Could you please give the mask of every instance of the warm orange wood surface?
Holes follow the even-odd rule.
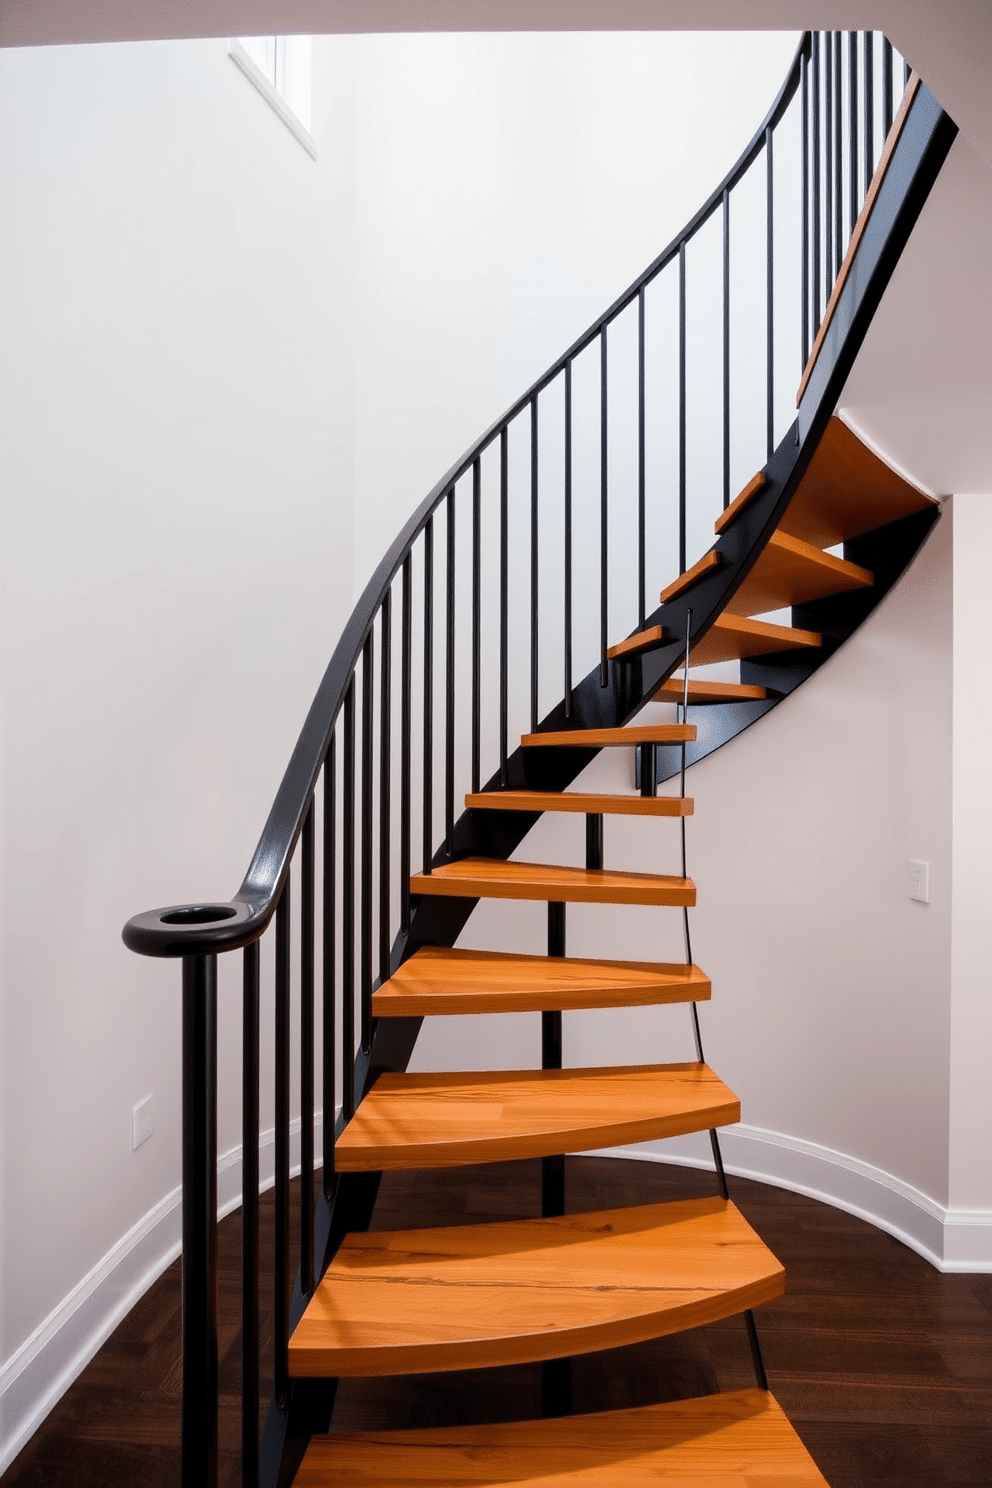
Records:
[[[761,655],[795,648],[820,646],[821,638],[817,633],[774,624],[745,617],[720,614],[700,642],[691,649],[692,664],[704,664]]]
[[[392,1170],[439,1167],[508,1160],[626,1144],[707,1129],[739,1120],[740,1102],[707,1066],[694,1063],[583,1069],[457,1073],[384,1074],[376,1082],[335,1144],[336,1166],[342,1171]]]
[[[725,614],[748,616],[804,603],[830,595],[872,585],[874,576],[867,570],[781,531],[775,531],[744,582],[725,607]]]
[[[608,659],[629,658],[657,648],[668,643],[671,639],[664,627],[657,625],[639,632],[608,648],[607,653]]]
[[[660,603],[666,603],[677,597],[695,584],[701,578],[720,567],[723,561],[721,556],[714,548],[660,593]]]
[[[711,981],[694,965],[563,958],[436,947],[418,949],[373,995],[372,1008],[374,1016],[423,1016],[470,1013],[553,1010],[644,1005],[707,999],[711,996]]]
[[[763,491],[767,483],[767,478],[763,471],[759,471],[755,475],[716,520],[714,526],[717,536],[736,520],[752,499]]]
[[[715,1197],[534,1220],[349,1235],[330,1265],[290,1342],[290,1372],[295,1376],[379,1375],[461,1369],[540,1360],[639,1342],[728,1317],[783,1293],[784,1269],[730,1201]]]
[[[875,204],[876,199],[921,80],[918,74],[913,72],[908,81],[899,107],[883,146],[878,165],[869,186],[864,203],[854,227],[844,260],[839,271],[797,391],[796,406],[800,404],[813,371],[841,295]]]
[[[609,870],[591,870],[554,865],[514,862],[481,858],[468,858],[433,869],[431,875],[417,874],[410,879],[412,894],[470,898],[495,898],[582,903],[606,903],[675,906],[693,906],[696,898],[695,884],[690,879],[667,875],[656,875]]]
[[[729,682],[710,681],[690,678],[689,683],[689,705],[714,704],[737,701],[764,700],[767,695],[766,688],[759,686]],[[681,703],[684,695],[684,681],[680,673],[663,682],[652,696],[652,700]]]
[[[560,732],[534,733],[521,736],[522,747],[629,747],[645,743],[671,743],[694,742],[696,738],[696,726],[691,724],[661,724],[597,729],[578,729]]]
[[[693,815],[693,798],[673,796],[642,797],[638,795],[598,794],[575,792],[548,792],[525,790],[494,791],[465,795],[465,806],[475,809],[482,809],[622,815],[640,815],[673,817]]]
[[[313,1438],[295,1482],[301,1488],[423,1488],[607,1488],[794,1488],[830,1488],[772,1395],[753,1389],[639,1408],[542,1420]]]
[[[871,452],[839,418],[833,417],[799,487],[779,525],[779,531],[797,537],[817,547],[827,547],[855,537],[898,518],[935,504]]]

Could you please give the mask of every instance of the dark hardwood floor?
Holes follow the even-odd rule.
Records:
[[[992,1484],[992,1277],[941,1275],[900,1243],[856,1219],[809,1199],[756,1183],[731,1178],[732,1197],[787,1268],[787,1294],[756,1314],[770,1383],[832,1487],[990,1488]],[[2,1479],[0,1488],[171,1488],[179,1483],[179,1263],[152,1287],[65,1396]],[[575,1361],[575,1409],[585,1412],[750,1386],[753,1376],[743,1321],[735,1319],[692,1332]],[[334,1429],[383,1428],[538,1415],[538,1369],[522,1367],[461,1374],[343,1382],[336,1401]],[[536,1162],[384,1178],[375,1223],[379,1228],[517,1217],[534,1212],[539,1180]],[[713,1176],[678,1168],[597,1158],[568,1160],[569,1206],[577,1210],[713,1193]],[[238,1486],[238,1214],[221,1225],[221,1488]]]

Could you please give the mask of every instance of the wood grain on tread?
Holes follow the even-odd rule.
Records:
[[[466,807],[477,809],[621,815],[640,815],[676,817],[693,815],[694,805],[692,798],[676,796],[643,797],[638,795],[600,794],[573,792],[548,792],[529,790],[496,790],[465,795]]]
[[[689,706],[732,702],[764,700],[768,695],[764,686],[689,678]],[[652,696],[652,701],[681,703],[684,696],[684,678],[678,674],[664,681]]]
[[[554,1070],[453,1073],[389,1073],[381,1075],[335,1143],[335,1161],[339,1171],[368,1171],[442,1167],[582,1151],[709,1129],[739,1120],[740,1102],[707,1066],[696,1063]]]
[[[495,898],[580,903],[599,903],[674,906],[694,906],[696,898],[695,885],[691,879],[668,875],[657,875],[609,870],[596,870],[482,858],[467,858],[432,869],[432,873],[412,875],[410,882],[412,894],[467,898]]]
[[[832,418],[797,490],[779,524],[778,531],[796,537],[818,548],[826,548],[856,537],[899,518],[937,504],[885,464],[837,416]]]
[[[289,1343],[290,1373],[295,1376],[374,1376],[472,1368],[542,1360],[641,1342],[728,1317],[783,1293],[784,1269],[730,1201],[714,1197],[542,1219],[405,1231],[361,1233],[346,1236]]]
[[[296,1480],[297,1488],[330,1488],[344,1482],[356,1488],[502,1488],[657,1488],[662,1482],[672,1488],[829,1488],[774,1396],[752,1389],[638,1408],[541,1420],[350,1435],[319,1436],[312,1439]]]
[[[719,535],[739,517],[742,512],[755,497],[762,492],[767,484],[767,477],[763,471],[758,471],[738,495],[725,509],[716,520],[714,526],[715,533]]]
[[[705,664],[762,655],[790,649],[821,646],[822,637],[817,633],[756,620],[746,617],[721,614],[702,638],[691,650],[690,657],[693,664]]]
[[[636,633],[607,649],[607,659],[629,659],[669,643],[672,638],[666,628],[660,625],[656,625]]]
[[[725,607],[724,613],[747,616],[810,602],[820,598],[873,584],[873,575],[867,570],[783,532],[775,531],[744,582]]]
[[[521,737],[522,747],[580,747],[584,748],[629,747],[646,743],[673,744],[696,741],[696,726],[689,724],[661,724],[595,729],[577,729],[568,731],[526,734]]]
[[[372,1010],[375,1016],[417,1016],[655,1005],[662,1003],[705,1000],[711,996],[711,981],[696,965],[630,962],[535,956],[521,954],[423,946],[373,993]]]
[[[699,580],[722,566],[723,558],[716,549],[710,549],[703,557],[660,593],[660,602],[664,604],[674,599],[695,585]]]

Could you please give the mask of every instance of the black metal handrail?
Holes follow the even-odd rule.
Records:
[[[690,517],[729,504],[732,472],[732,259],[735,192],[764,158],[763,258],[754,263],[755,296],[763,295],[764,405],[749,451],[770,470],[770,491],[785,500],[795,461],[783,455],[776,403],[776,267],[793,258],[802,292],[795,319],[795,382],[809,353],[840,258],[874,169],[874,54],[871,39],[806,33],[775,102],[737,163],[686,226],[636,280],[449,469],[403,526],[356,604],[317,691],[244,880],[230,902],[175,905],[137,915],[124,927],[125,944],[144,955],[182,958],[184,1014],[184,1486],[216,1482],[217,1368],[215,1297],[217,954],[243,948],[243,1482],[258,1484],[258,1172],[261,938],[274,917],[275,1180],[274,1391],[260,1469],[266,1484],[284,1481],[294,1439],[329,1412],[328,1396],[288,1378],[288,1341],[292,1326],[345,1227],[358,1228],[374,1203],[375,1183],[351,1188],[334,1174],[335,1109],[346,1123],[378,1069],[403,1065],[420,1023],[384,1034],[371,1014],[373,989],[420,943],[452,944],[473,902],[411,900],[409,883],[417,835],[423,872],[478,847],[505,857],[528,830],[531,819],[487,812],[485,825],[456,812],[457,784],[493,789],[519,782],[524,764],[510,746],[511,718],[536,729],[630,716],[711,618],[712,605],[677,613],[673,646],[634,683],[606,658],[622,614],[642,627],[647,617],[649,518],[664,504],[647,460],[657,402],[649,392],[653,291],[670,265],[677,273],[671,358],[677,366],[671,481],[680,572],[689,562]],[[721,213],[721,256],[717,275],[722,381],[721,448],[719,480],[693,479],[689,457],[690,249],[716,215]],[[598,542],[591,670],[576,682],[577,545],[591,531]],[[291,1290],[291,1010],[299,999],[300,1203],[296,1235],[299,1269]],[[774,141],[799,96],[796,209],[784,235],[776,215],[776,174],[789,150]],[[542,654],[549,642],[560,646],[561,699],[542,719]],[[561,583],[560,610],[545,601],[548,502],[561,524],[553,564]],[[560,783],[573,778],[591,756],[576,749],[533,766]],[[316,1055],[320,1051],[323,1121],[322,1181],[315,1196]],[[528,534],[518,585],[528,602],[514,603],[510,519]],[[628,469],[615,476],[618,410],[633,414]],[[543,476],[549,423],[561,433],[554,479]],[[576,439],[588,427],[599,431],[595,458],[576,460]],[[620,366],[610,358],[632,315],[631,358]],[[882,42],[883,85],[891,118],[891,49]],[[637,517],[617,530],[617,490],[626,496]],[[636,595],[630,591],[623,544],[636,553]],[[847,55],[849,113],[843,115],[840,66]],[[297,958],[291,898],[299,898]],[[419,774],[421,809],[416,821],[413,778]],[[520,673],[529,684],[511,696]]]

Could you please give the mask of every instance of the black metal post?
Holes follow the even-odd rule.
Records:
[[[314,806],[312,798],[302,828],[300,874],[301,899],[300,1046],[300,1102],[301,1124],[300,1147],[300,1269],[301,1288],[306,1296],[312,1295],[314,1284],[314,1180],[315,1164],[314,1141],[315,1079],[314,1059],[315,1047],[315,853]]]
[[[280,1408],[285,1408],[289,1393],[288,1352],[289,1333],[290,1163],[290,1004],[291,959],[290,880],[287,876],[276,911],[275,947],[274,1144],[274,1211],[273,1313],[274,1395]]]
[[[259,1447],[258,1426],[260,1395],[259,1372],[259,1156],[258,1152],[260,1060],[259,1025],[260,989],[260,963],[259,942],[255,941],[243,950],[242,1079],[242,1335],[241,1362],[242,1390],[242,1479],[244,1488],[257,1488],[259,1473]]]
[[[821,112],[820,85],[820,34],[814,32],[812,38],[811,62],[812,68],[812,278],[812,307],[813,311],[812,334],[814,339],[820,327],[822,313],[821,284]]]
[[[412,700],[412,561],[409,553],[404,560],[402,569],[401,624],[401,692],[400,871],[401,927],[404,934],[409,933],[410,921],[411,817],[412,810],[411,771]]]
[[[805,369],[809,357],[811,316],[810,311],[810,225],[809,221],[810,203],[810,170],[809,153],[810,149],[808,56],[804,51],[801,60],[801,149],[802,153],[801,184],[802,237],[801,246],[801,366]]]
[[[500,619],[499,642],[499,745],[500,783],[505,787],[508,751],[508,554],[508,430],[505,425],[500,432]]]
[[[766,429],[767,459],[771,459],[775,447],[774,434],[774,201],[773,132],[770,126],[765,134],[766,170]]]
[[[849,35],[849,88],[850,94],[849,105],[850,185],[849,200],[850,229],[852,233],[860,210],[859,177],[859,135],[858,118],[859,114],[858,57],[857,32],[851,31]]]
[[[608,610],[609,562],[608,451],[608,357],[607,328],[604,324],[600,336],[600,686],[608,686],[609,668],[607,659],[609,618]]]
[[[472,734],[471,786],[474,793],[480,790],[481,759],[481,462],[477,457],[472,464],[472,681],[471,722]]]
[[[424,529],[424,618],[423,641],[423,734],[422,869],[424,874],[430,874],[432,868],[433,842],[433,654],[434,628],[433,605],[433,518],[429,516]]]
[[[342,937],[342,1114],[346,1123],[354,1115],[355,1105],[355,953],[355,706],[355,682],[353,674],[345,696],[344,715],[343,814],[342,874],[343,878]]]
[[[866,195],[874,173],[874,39],[872,31],[866,31],[864,38],[864,175]]]
[[[728,508],[731,499],[730,486],[730,238],[730,188],[723,191],[722,208],[722,283],[723,339],[722,351],[723,371],[722,445],[723,461],[723,508]]]
[[[687,356],[686,341],[686,245],[683,240],[679,246],[679,409],[678,413],[679,431],[679,573],[684,573],[687,567],[686,510],[687,434],[686,395]]]
[[[530,697],[531,730],[536,731],[538,723],[539,696],[539,484],[538,401],[536,396],[531,399],[530,455],[531,459],[530,479],[531,483],[530,498],[531,533],[530,574]]]
[[[835,273],[839,273],[843,260],[843,148],[842,63],[843,57],[842,34],[838,29],[834,34],[835,144],[835,188],[836,196],[834,222],[835,226]]]
[[[825,110],[824,135],[824,151],[825,169],[824,192],[825,233],[824,252],[825,262],[824,301],[829,301],[836,270],[833,260],[834,244],[833,219],[834,190],[833,181],[833,164],[834,160],[833,139],[834,130],[833,111],[833,56],[832,33],[824,31],[823,38],[825,54],[824,96]]]
[[[445,675],[446,681],[445,706],[445,842],[446,854],[450,858],[453,852],[455,811],[454,796],[455,762],[455,604],[456,596],[455,561],[456,557],[455,490],[451,487],[446,498],[446,627]]]
[[[183,1065],[182,1338],[183,1370],[182,1401],[182,1488],[217,1488],[218,1371],[217,1312],[217,991],[215,954],[183,957],[182,980]]]
[[[893,51],[892,44],[887,38],[883,38],[882,47],[882,126],[883,144],[887,138],[893,122]]]
[[[639,626],[643,628],[646,617],[646,471],[645,467],[646,447],[646,369],[645,354],[646,320],[645,289],[642,284],[638,292],[638,614]]]
[[[392,754],[391,726],[392,710],[392,590],[387,590],[383,598],[380,625],[380,721],[379,818],[379,879],[378,902],[379,982],[386,982],[390,973],[391,929],[391,800]]]
[[[322,1140],[323,1165],[322,1180],[325,1198],[329,1201],[333,1198],[335,1183],[334,1132],[336,1109],[336,919],[337,853],[336,832],[337,777],[336,770],[336,734],[332,734],[323,772],[323,862],[322,885],[322,1101],[324,1114]]]
[[[564,370],[565,405],[564,410],[564,532],[563,549],[564,571],[563,594],[563,635],[564,709],[566,718],[571,717],[572,693],[572,362],[568,361]]]
[[[361,897],[360,1024],[361,1048],[366,1055],[371,1048],[371,1004],[373,973],[373,906],[372,899],[373,865],[373,637],[371,630],[363,646],[362,675],[362,711],[361,734],[362,771],[361,812]]]

